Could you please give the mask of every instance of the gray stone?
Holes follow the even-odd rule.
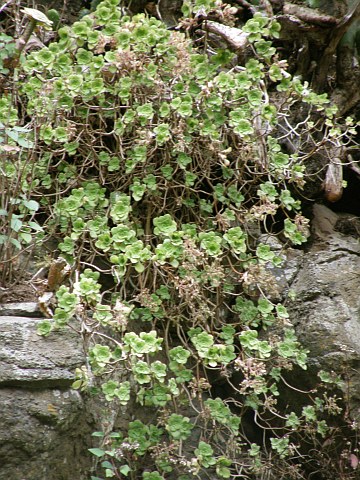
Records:
[[[276,235],[268,234],[264,234],[259,236],[258,242],[269,246],[273,252],[283,260],[282,264],[276,267],[269,263],[265,265],[265,269],[271,276],[267,286],[263,286],[263,291],[270,300],[276,302],[283,301],[288,295],[290,290],[290,286],[297,275],[302,263],[304,252],[291,248],[285,248],[283,244]]]
[[[90,442],[91,427],[85,417],[83,400],[78,392],[71,390],[52,389],[31,391],[18,388],[0,388],[1,417],[0,428],[0,480],[87,480],[92,461],[86,449]]]
[[[302,266],[293,280],[290,286],[295,295],[294,300],[288,302],[287,306],[298,336],[304,346],[309,349],[310,364],[317,368],[344,374],[348,381],[345,387],[350,404],[353,408],[353,416],[360,419],[360,382],[358,378],[358,370],[360,355],[360,248],[359,241],[351,236],[340,234],[335,228],[340,217],[322,205],[316,205],[314,209],[314,218],[312,223],[313,233],[313,240],[302,260]]]
[[[92,462],[88,449],[91,444],[91,432],[96,430],[94,415],[96,408],[92,405],[89,409],[78,391],[70,389],[74,378],[74,370],[85,363],[81,336],[70,329],[54,332],[48,337],[42,337],[35,333],[40,319],[23,316],[0,316],[0,401],[1,411],[0,434],[0,480],[88,480]],[[35,304],[27,303],[2,305],[2,312],[14,313],[36,311]]]
[[[43,313],[40,310],[38,302],[22,302],[18,303],[8,303],[0,304],[0,316],[14,316],[33,317],[31,318],[38,317],[43,317]]]
[[[54,332],[48,337],[40,337],[36,331],[37,325],[40,320],[35,318],[0,316],[0,385],[14,386],[19,385],[40,388],[57,386],[61,387],[70,386],[74,379],[74,370],[85,362],[82,346],[81,336],[69,329],[65,329],[60,332]]]

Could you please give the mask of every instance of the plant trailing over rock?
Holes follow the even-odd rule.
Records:
[[[59,240],[59,252],[74,268],[70,286],[62,285],[56,294],[57,304],[53,318],[40,322],[39,333],[46,335],[69,324],[85,335],[90,367],[77,370],[74,387],[103,394],[112,411],[137,403],[148,413],[129,423],[126,431],[117,432],[115,427],[97,434],[102,444],[90,451],[99,458],[105,477],[153,480],[203,478],[208,472],[220,479],[248,475],[266,475],[270,458],[278,459],[269,467],[283,478],[302,478],[301,464],[296,465],[300,442],[324,437],[332,430],[324,421],[325,400],[316,397],[300,412],[280,412],[277,405],[280,390],[288,386],[283,377],[294,368],[306,369],[306,355],[288,322],[286,308],[278,302],[271,268],[280,266],[283,258],[258,239],[261,229],[274,214],[283,218],[283,235],[290,245],[301,245],[308,239],[308,222],[294,193],[303,189],[310,144],[313,154],[329,141],[347,134],[351,125],[340,125],[325,95],[319,95],[288,72],[286,63],[279,60],[270,39],[278,36],[279,24],[258,14],[244,26],[254,55],[242,66],[228,66],[233,55],[228,51],[211,55],[195,49],[183,33],[168,30],[158,19],[124,15],[117,0],[103,0],[94,12],[71,25],[58,28],[58,40],[27,55],[21,66],[21,94],[32,135],[25,140],[9,97],[0,97],[0,121],[2,104],[11,117],[5,127],[11,146],[30,141],[37,160],[22,153],[18,158],[25,176],[12,204],[18,205],[17,216],[40,209],[46,219],[42,228]],[[240,423],[250,413],[267,436],[269,454],[262,444],[247,439],[246,427]],[[306,112],[305,119],[291,128],[287,120],[296,104]],[[220,376],[231,391],[230,395],[213,394],[212,383]],[[40,230],[32,220],[23,228],[8,224],[26,242],[27,229]],[[2,159],[9,179],[20,178],[11,168],[11,160]],[[296,153],[288,153],[282,147],[284,138],[297,145]],[[17,247],[10,232],[4,237]],[[265,329],[273,329],[273,334],[263,336]]]

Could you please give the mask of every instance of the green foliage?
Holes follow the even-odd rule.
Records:
[[[242,27],[252,45],[253,57],[240,69],[226,66],[233,54],[222,50],[211,56],[193,47],[184,34],[144,15],[126,16],[116,0],[105,0],[92,5],[94,11],[69,26],[58,26],[56,42],[27,54],[21,65],[22,118],[32,118],[32,126],[21,124],[16,103],[5,93],[0,99],[0,152],[4,179],[0,180],[7,201],[1,205],[0,216],[8,219],[1,228],[0,245],[12,259],[12,247],[19,250],[43,234],[36,217],[41,212],[46,233],[60,239],[58,248],[76,272],[69,286],[62,285],[57,291],[53,318],[40,322],[38,332],[43,335],[68,326],[89,334],[88,366],[76,370],[73,388],[103,395],[107,402],[124,407],[136,403],[147,414],[128,423],[122,432],[99,433],[100,447],[90,449],[107,477],[152,480],[214,476],[221,479],[264,472],[270,458],[290,462],[301,434],[308,440],[329,432],[322,414],[326,404],[319,397],[299,411],[279,412],[277,400],[281,388],[287,388],[285,373],[299,367],[306,370],[306,354],[289,325],[286,307],[273,301],[268,289],[276,282],[271,269],[281,266],[282,258],[269,245],[259,242],[257,232],[276,214],[284,218],[283,233],[289,245],[301,245],[308,239],[308,224],[301,212],[301,201],[293,194],[305,186],[306,142],[319,134],[321,121],[330,137],[347,135],[347,130],[333,120],[334,112],[324,95],[318,95],[287,72],[285,64],[278,59],[271,39],[279,37],[280,24],[258,13]],[[242,464],[243,445],[248,442],[240,428],[241,416],[249,412],[265,423],[270,439],[269,450],[252,443],[247,457],[251,460]],[[285,125],[294,105],[307,109],[307,119],[295,128],[300,154],[287,154],[276,136],[277,125]],[[220,8],[220,2],[209,0],[183,1],[183,15],[190,16]],[[225,399],[213,398],[208,379],[213,373],[228,382],[233,394]],[[10,39],[0,37],[6,52],[0,55],[0,69],[12,49]],[[323,372],[321,379],[324,383],[339,384]],[[283,138],[292,138],[293,131],[284,129]],[[282,100],[272,105],[272,95]],[[242,379],[233,384],[232,374]]]
[[[213,450],[210,445],[205,442],[201,441],[198,446],[198,447],[194,452],[200,464],[207,468],[215,464],[216,462]]]
[[[186,440],[189,436],[193,427],[188,417],[183,417],[182,415],[172,414],[167,421],[166,425],[166,429],[174,440]]]
[[[128,381],[120,383],[111,380],[102,384],[102,391],[104,394],[106,399],[109,401],[113,400],[114,398],[118,398],[121,405],[126,405],[130,399],[130,384]]]
[[[15,55],[16,49],[15,39],[12,37],[1,32],[0,37],[0,74],[5,75],[11,72],[7,66],[7,65]]]
[[[281,438],[272,438],[270,439],[273,450],[277,452],[279,455],[281,459],[286,457],[289,453],[289,438],[287,437],[283,437]]]
[[[36,237],[41,240],[43,229],[36,220],[36,215],[40,207],[38,200],[30,198],[31,188],[35,188],[39,181],[35,179],[32,162],[27,160],[34,145],[33,139],[34,133],[30,127],[17,125],[17,112],[12,104],[10,95],[2,95],[0,99],[0,166],[1,170],[0,183],[1,194],[0,211],[0,264],[3,282],[7,277],[11,280],[11,273],[12,263],[22,249],[28,248],[32,245]],[[0,58],[0,70],[1,68],[1,56]]]
[[[232,414],[229,408],[221,399],[217,398],[218,399],[209,399],[205,401],[205,406],[209,411],[210,415],[210,419],[219,423],[229,428],[234,435],[238,435],[239,431],[240,422],[241,420],[239,416]]]

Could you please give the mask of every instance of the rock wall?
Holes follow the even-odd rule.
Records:
[[[297,273],[290,286],[294,299],[287,306],[298,336],[304,346],[310,350],[310,366],[338,373],[345,379],[344,392],[349,402],[351,418],[360,421],[360,380],[359,375],[360,357],[360,218],[350,214],[337,214],[323,205],[315,205],[313,209],[312,238],[303,256]]]
[[[36,329],[39,321],[36,303],[6,304],[0,307],[0,399],[1,411],[0,434],[0,480],[88,480],[92,460],[87,450],[90,444],[90,435],[94,427],[83,400],[79,393],[71,389],[75,368],[84,364],[84,356],[80,336],[69,329],[45,338],[37,336]]]
[[[91,446],[91,432],[106,429],[106,421],[120,430],[127,425],[133,405],[128,410],[94,402],[71,389],[75,369],[85,363],[81,336],[67,329],[44,338],[37,335],[36,330],[41,315],[34,302],[17,304],[3,304],[0,308],[0,401],[1,411],[0,434],[0,480],[89,480],[93,460],[87,450]],[[358,373],[360,365],[360,247],[358,239],[360,228],[360,219],[351,215],[337,214],[322,205],[315,205],[313,211],[312,236],[305,250],[295,249],[281,250],[282,244],[274,237],[268,239],[269,245],[286,259],[282,266],[271,270],[279,297],[286,305],[290,314],[290,320],[304,346],[309,349],[310,375],[309,370],[297,378],[303,388],[308,388],[304,383],[315,379],[310,373],[322,369],[340,374],[347,380],[344,385],[352,419],[360,421],[360,382]],[[294,390],[294,398],[287,398],[287,402],[296,403],[297,394]]]

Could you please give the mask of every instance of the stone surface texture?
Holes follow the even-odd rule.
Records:
[[[286,304],[297,334],[303,345],[309,349],[310,365],[317,369],[333,371],[343,376],[346,380],[344,387],[349,403],[351,415],[356,420],[360,420],[360,381],[359,377],[360,351],[360,243],[353,225],[358,219],[352,215],[336,214],[323,205],[315,205],[313,209],[312,232],[312,239],[302,258],[302,263],[291,283],[290,288],[295,298]],[[338,231],[354,232],[353,236]]]
[[[80,335],[70,330],[55,332],[47,337],[40,337],[35,330],[40,319],[14,316],[0,316],[0,385],[41,388],[58,387],[69,388],[74,379],[73,370],[84,363],[84,357]]]
[[[8,304],[2,306],[0,320],[0,401],[1,411],[0,434],[0,480],[88,480],[91,463],[91,459],[87,451],[90,445],[90,434],[94,429],[84,401],[79,393],[71,389],[75,368],[85,364],[81,337],[68,329],[45,338],[37,335],[36,330],[39,319],[26,316],[18,316],[19,312],[26,313],[27,304]],[[34,313],[34,308],[30,304],[29,313]]]

